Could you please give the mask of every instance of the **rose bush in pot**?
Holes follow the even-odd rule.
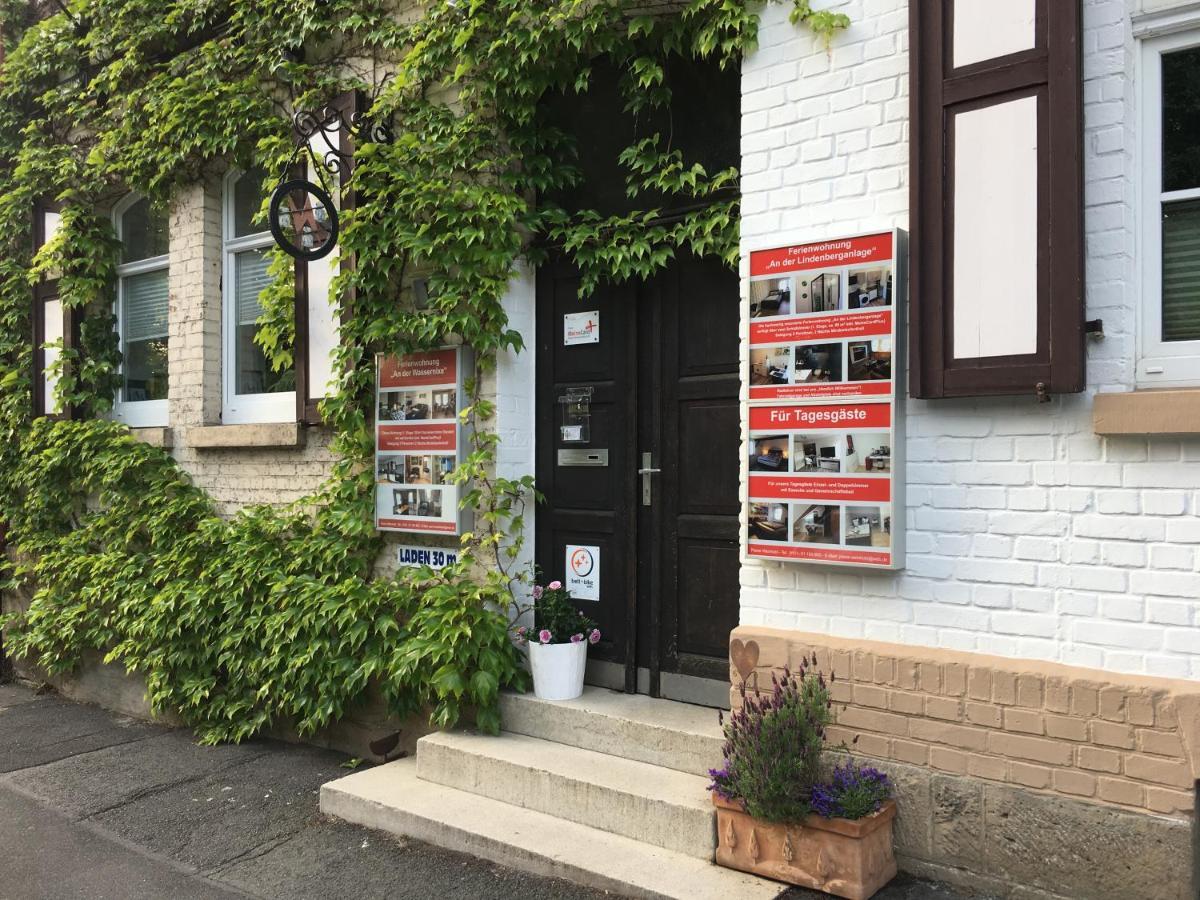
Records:
[[[595,622],[585,616],[573,605],[570,594],[559,581],[553,581],[544,587],[536,584],[533,589],[534,604],[532,610],[535,625],[531,628],[523,625],[516,628],[517,640],[527,646],[536,696],[542,699],[561,700],[578,698],[582,693],[588,645],[597,643],[601,636]]]

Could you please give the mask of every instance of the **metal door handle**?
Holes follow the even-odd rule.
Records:
[[[637,470],[637,474],[642,477],[642,506],[651,506],[653,494],[652,485],[652,476],[661,472],[661,469],[653,467],[653,462],[652,453],[646,452],[642,452],[641,457],[642,467]]]

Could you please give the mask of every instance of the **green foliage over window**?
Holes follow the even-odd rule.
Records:
[[[756,39],[755,8],[734,0],[431,0],[418,6],[386,0],[66,0],[66,10],[34,22],[25,3],[1,0],[0,27],[7,53],[0,80],[0,327],[0,520],[8,522],[12,556],[4,586],[29,594],[28,612],[7,619],[11,650],[55,673],[69,671],[92,649],[145,675],[155,707],[180,713],[208,741],[241,740],[276,722],[310,733],[341,717],[373,684],[400,716],[427,709],[437,725],[451,725],[468,709],[485,730],[498,730],[497,693],[526,679],[508,630],[513,594],[531,574],[513,570],[521,545],[521,514],[533,496],[533,480],[495,477],[497,437],[485,427],[494,410],[479,394],[464,415],[475,426],[473,450],[458,473],[476,524],[455,567],[378,576],[373,566],[384,544],[372,528],[371,409],[374,355],[463,342],[474,346],[484,375],[499,352],[522,349],[500,303],[519,259],[536,264],[550,246],[579,265],[585,292],[601,282],[648,276],[682,252],[737,259],[737,170],[707,172],[655,133],[620,153],[629,198],[655,197],[653,205],[618,217],[537,200],[571,188],[577,179],[571,136],[544,126],[538,108],[548,94],[586,92],[595,59],[616,63],[627,108],[636,113],[670,104],[669,57],[674,53],[735,67]],[[141,443],[103,415],[111,408],[120,362],[110,309],[118,248],[104,209],[130,189],[158,202],[232,165],[280,174],[292,156],[291,112],[319,107],[349,88],[372,97],[371,118],[392,123],[394,141],[359,145],[352,184],[361,202],[345,215],[340,250],[357,264],[335,280],[343,338],[336,352],[337,391],[322,404],[337,462],[318,493],[284,509],[256,505],[225,519],[168,454]],[[87,416],[71,421],[32,419],[30,283],[47,275],[59,277],[62,300],[84,323],[78,347],[62,357],[58,395]],[[291,366],[294,332],[289,264],[276,253],[273,285],[262,294],[258,341],[277,370]],[[56,239],[30,258],[29,210],[39,198],[61,202],[64,224]],[[793,17],[828,39],[846,20],[795,1]],[[430,303],[417,309],[407,288],[415,272],[428,276]]]

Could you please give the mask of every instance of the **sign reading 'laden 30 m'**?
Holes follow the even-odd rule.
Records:
[[[459,415],[463,405],[462,386],[464,367],[463,348],[444,348],[399,356],[381,356],[378,361],[376,419],[376,526],[383,531],[454,535],[462,532],[464,525],[459,508],[460,489],[452,477],[459,464],[464,440]]]
[[[749,300],[749,442],[745,452],[748,492],[746,557],[819,564],[895,568],[903,566],[903,363],[900,340],[904,292],[903,233],[891,232],[752,252]]]

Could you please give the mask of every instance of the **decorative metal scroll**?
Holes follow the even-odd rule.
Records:
[[[339,218],[333,199],[342,178],[350,174],[353,157],[342,150],[341,137],[344,130],[361,142],[388,143],[393,137],[387,124],[374,121],[357,110],[347,117],[338,107],[326,106],[316,113],[301,111],[294,116],[293,127],[300,140],[290,165],[291,170],[306,155],[320,183],[316,184],[306,178],[283,179],[272,193],[269,210],[271,232],[278,246],[294,258],[310,261],[321,259],[333,251],[338,238]]]

